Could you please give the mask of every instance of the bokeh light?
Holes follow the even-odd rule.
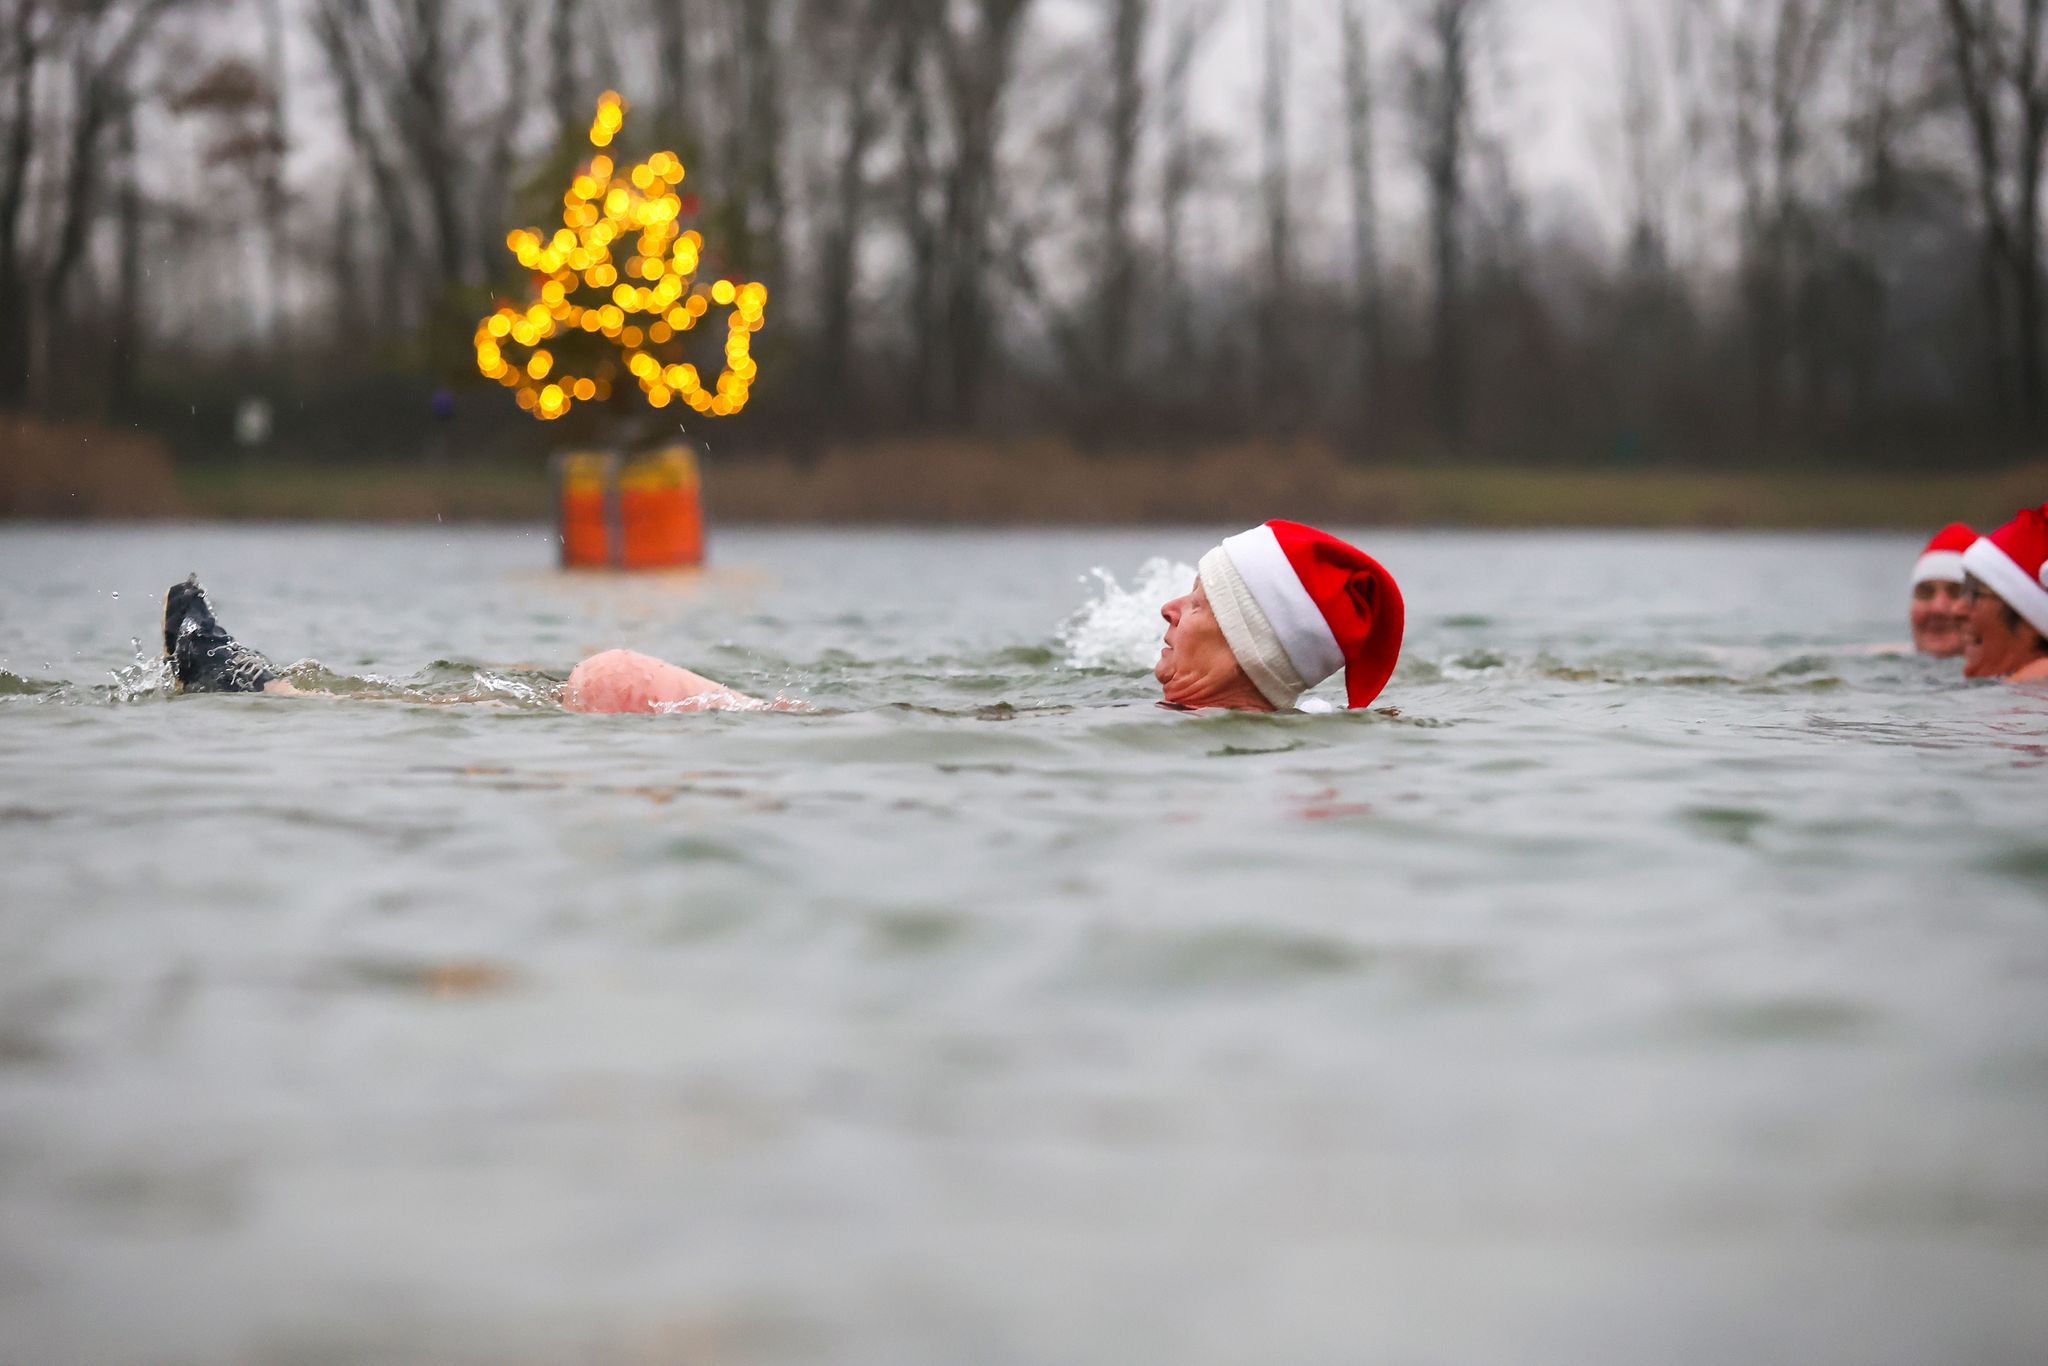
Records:
[[[751,356],[752,336],[764,326],[769,289],[760,282],[721,278],[702,286],[695,281],[706,249],[702,234],[679,226],[684,201],[675,193],[687,170],[673,151],[661,150],[621,171],[612,156],[600,152],[574,174],[562,197],[562,226],[550,232],[521,228],[506,234],[506,248],[533,277],[533,300],[524,306],[504,300],[476,326],[474,347],[479,373],[513,390],[519,406],[543,421],[559,419],[579,403],[609,401],[623,365],[649,405],[660,410],[679,400],[701,414],[725,417],[744,410],[759,369]],[[714,306],[730,309],[723,367],[710,386],[680,354],[681,343]],[[599,101],[588,139],[594,150],[608,148],[624,128],[626,101],[609,91]]]

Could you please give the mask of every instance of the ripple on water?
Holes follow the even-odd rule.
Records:
[[[393,957],[356,956],[333,961],[318,975],[317,984],[352,990],[365,990],[442,998],[472,997],[507,991],[518,984],[518,975],[507,965],[483,959],[458,959],[440,960]]]
[[[65,685],[58,682],[28,677],[0,669],[0,698],[11,697],[34,697],[52,692]]]
[[[59,1061],[60,1051],[52,1039],[29,1024],[0,1020],[0,1069],[47,1067]]]
[[[1495,999],[1507,992],[1486,951],[1462,944],[1364,943],[1309,929],[1234,923],[1187,931],[1145,933],[1123,930],[1098,934],[1087,944],[1075,969],[1076,981],[1090,988],[1174,995],[1284,991],[1325,982],[1368,979],[1410,1001],[1449,1004]]]
[[[1357,744],[1382,727],[1433,729],[1450,724],[1433,718],[1407,715],[1394,708],[1338,710],[1322,713],[1175,712],[1150,704],[1139,708],[1117,710],[1116,719],[1088,724],[1085,733],[1090,746],[1147,754],[1183,754],[1192,757],[1234,757]]]
[[[2023,881],[2033,882],[2048,881],[2048,843],[2029,843],[2003,851],[1992,857],[1989,864],[1993,871]]]
[[[1346,976],[1362,969],[1370,959],[1359,947],[1335,936],[1256,925],[1233,925],[1186,932],[1143,934],[1121,932],[1102,936],[1088,948],[1083,975],[1105,984],[1170,991],[1251,988],[1286,985],[1310,979]]]
[[[1705,805],[1689,807],[1680,813],[1683,821],[1696,831],[1710,838],[1728,843],[1745,845],[1753,842],[1755,834],[1775,819],[1770,813],[1751,807]]]
[[[878,950],[890,956],[918,956],[942,951],[954,945],[967,936],[974,923],[971,917],[959,912],[940,908],[907,909],[878,912],[868,919],[868,937]]]
[[[1684,1035],[1717,1041],[1758,1044],[1828,1042],[1860,1036],[1875,1027],[1879,1013],[1861,1004],[1838,997],[1818,995],[1787,995],[1741,1000],[1719,1001],[1691,1007],[1680,1013],[1679,1030]]]
[[[1833,663],[1827,656],[1815,654],[1797,655],[1770,669],[1767,676],[1774,678],[1792,677],[1805,674],[1824,674],[1830,671]]]
[[[462,661],[440,659],[409,675],[396,677],[373,673],[353,674],[336,671],[315,660],[302,660],[283,670],[285,679],[303,691],[357,699],[434,704],[487,704],[525,709],[553,711],[559,708],[563,677],[538,669],[498,668]]]

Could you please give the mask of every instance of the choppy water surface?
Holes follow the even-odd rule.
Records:
[[[1181,717],[1150,706],[1151,600],[1228,527],[1125,535],[724,533],[704,577],[562,577],[537,530],[4,529],[0,550],[0,1358],[10,1362],[1468,1363],[2024,1363],[2048,1353],[2048,698],[1959,680],[1956,667],[1855,648],[1901,637],[1907,538],[1367,534],[1409,592],[1409,650],[1377,713]],[[229,627],[315,685],[382,700],[167,698],[148,654],[163,587],[197,568]],[[579,656],[617,644],[662,653],[749,690],[811,698],[822,715],[568,716],[547,699]]]

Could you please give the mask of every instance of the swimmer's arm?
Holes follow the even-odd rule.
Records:
[[[687,696],[663,706],[663,710],[673,712],[719,711],[759,711],[810,712],[815,709],[803,701],[780,695],[766,701],[743,693],[685,670],[694,685],[700,685]]]
[[[576,667],[565,686],[563,704],[568,710],[585,712],[654,711],[666,713],[713,711],[807,711],[806,704],[779,697],[771,701],[757,699],[681,666],[628,650],[612,650],[590,657]]]
[[[764,700],[744,693],[679,665],[666,665],[672,671],[668,680],[678,695],[674,700],[661,703],[660,710],[670,713],[712,711],[758,711],[811,712],[813,708],[802,701],[782,696]]]
[[[681,666],[667,665],[666,690],[675,694],[660,704],[663,710],[678,711],[755,710],[765,706],[758,700]]]

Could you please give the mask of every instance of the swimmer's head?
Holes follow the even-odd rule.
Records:
[[[1294,522],[1271,521],[1225,541],[1202,558],[1194,590],[1161,609],[1170,627],[1156,673],[1169,704],[1271,711],[1292,708],[1303,693],[1342,669],[1349,707],[1366,707],[1381,691],[1398,657],[1405,621],[1404,601],[1392,576],[1370,556],[1329,534]]]
[[[1964,579],[1963,554],[1978,537],[1965,523],[1954,523],[1937,533],[1914,564],[1909,620],[1915,650],[1942,659],[1964,653],[1963,625],[1967,614],[1963,589]]]
[[[1270,711],[1274,709],[1240,665],[1220,625],[1199,575],[1188,593],[1163,605],[1160,613],[1167,623],[1163,646],[1154,673],[1162,688],[1164,701],[1172,706]]]
[[[2048,503],[2038,509],[2022,509],[2012,522],[1979,539],[1964,553],[1966,617],[1962,627],[1966,677],[2007,677],[2032,668],[2048,657]]]

